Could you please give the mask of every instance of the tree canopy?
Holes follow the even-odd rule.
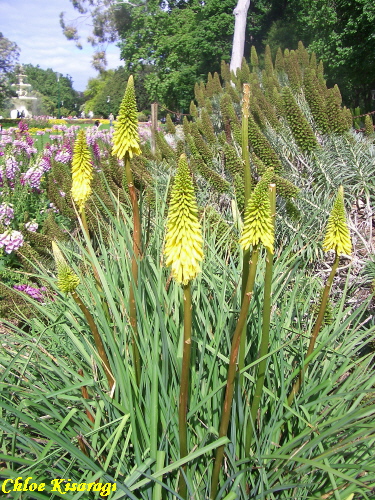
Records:
[[[181,107],[187,110],[192,97],[192,90],[196,81],[205,77],[208,72],[219,71],[221,60],[229,60],[233,33],[233,9],[236,4],[236,0],[209,0],[202,2],[197,0],[161,2],[154,0],[150,0],[146,4],[136,7],[124,5],[129,14],[129,22],[120,30],[121,43],[120,41],[121,55],[127,68],[134,71],[146,64],[151,65],[154,69],[145,80],[145,85],[151,99],[161,101],[173,109]]]
[[[150,99],[159,101],[172,109],[182,108],[186,110],[192,97],[192,90],[196,82],[205,78],[209,72],[219,71],[221,60],[229,61],[232,47],[234,24],[233,12],[238,0],[70,0],[81,16],[90,16],[94,28],[88,41],[97,48],[94,65],[98,70],[103,71],[105,67],[105,46],[116,39],[120,41],[121,54],[126,70],[135,73],[146,66],[150,68],[144,80],[144,84]],[[265,45],[269,44],[274,56],[278,47],[294,49],[301,39],[309,53],[315,52],[318,59],[323,59],[327,79],[330,85],[339,84],[345,104],[370,108],[371,90],[375,88],[375,68],[372,63],[375,46],[373,33],[375,17],[375,5],[373,0],[338,0],[334,2],[299,0],[252,0],[247,16],[245,43],[245,57],[249,56],[251,44],[261,53]],[[62,16],[61,22],[66,36],[80,45],[77,25],[68,25]]]
[[[338,0],[334,2],[327,2],[323,0],[312,2],[305,0],[289,0],[284,2],[284,8],[279,13],[279,18],[273,22],[266,40],[276,52],[277,47],[287,48],[296,47],[297,41],[301,39],[310,52],[315,52],[318,58],[323,60],[326,73],[330,85],[337,83],[342,91],[344,101],[352,106],[363,105],[368,108],[370,106],[371,90],[375,88],[375,68],[373,64],[373,56],[375,52],[375,39],[374,35],[375,17],[375,3],[371,0]]]
[[[0,106],[2,106],[4,99],[10,94],[10,90],[8,76],[13,71],[18,59],[19,55],[19,49],[17,45],[13,42],[8,39],[0,32]]]
[[[93,111],[96,116],[107,116],[111,113],[117,116],[130,73],[126,71],[122,66],[114,70],[109,70],[101,73],[95,78],[91,78],[84,93],[85,99],[84,112]],[[146,66],[140,71],[138,71],[135,80],[135,87],[137,102],[137,106],[138,110],[150,110],[150,100],[144,85],[145,78],[150,71],[150,68]]]
[[[72,78],[68,75],[61,75],[58,83],[56,72],[49,68],[46,70],[42,69],[39,65],[35,66],[31,64],[25,64],[22,69],[27,76],[27,82],[32,85],[32,89],[43,95],[43,109],[41,110],[47,114],[57,114],[58,100],[60,97],[60,104],[64,109],[63,114],[71,114],[79,110],[80,105],[83,101],[82,95],[73,89]]]

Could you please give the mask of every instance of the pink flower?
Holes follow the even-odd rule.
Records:
[[[5,160],[5,172],[6,176],[9,180],[13,180],[16,176],[16,172],[19,171],[19,166],[16,160],[12,155]]]
[[[25,224],[25,228],[30,232],[36,232],[39,226],[38,227],[38,223],[29,221]]]
[[[28,129],[28,124],[25,122],[21,120],[18,125],[19,131],[22,132],[26,132]]]
[[[14,285],[13,288],[17,290],[21,291],[27,294],[34,299],[40,302],[42,302],[44,298],[42,292],[46,290],[45,286],[40,288],[31,287],[30,285],[24,284],[22,285]]]
[[[14,212],[13,205],[5,202],[6,203],[0,204],[0,221],[2,221],[4,225],[9,225],[11,221],[14,217]]]
[[[47,156],[43,156],[39,162],[39,167],[45,172],[49,171],[51,168],[51,161],[49,157]]]
[[[29,168],[23,176],[23,180],[22,178],[24,184],[28,183],[32,188],[36,188],[38,189],[40,187],[41,179],[44,173],[44,172],[40,166],[35,166],[30,168]]]
[[[9,229],[0,235],[0,248],[4,248],[5,252],[9,254],[13,251],[17,250],[23,245],[24,241],[23,236],[21,232]]]
[[[56,152],[55,161],[66,164],[70,161],[72,157],[71,153],[65,150]]]

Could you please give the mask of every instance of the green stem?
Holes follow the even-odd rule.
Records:
[[[112,389],[114,382],[114,378],[110,370],[110,366],[108,358],[105,351],[104,345],[93,317],[79,296],[76,291],[72,291],[72,296],[75,301],[83,313],[89,325],[91,331],[93,335],[95,344],[97,348],[100,358],[101,358],[110,389]]]
[[[91,264],[94,275],[97,290],[101,296],[101,302],[106,316],[109,322],[110,320],[110,314],[107,302],[106,302],[104,297],[99,274],[97,269],[94,263],[92,248],[88,243],[87,246],[87,251],[91,258]],[[87,241],[90,242],[90,238],[88,226],[86,217],[85,212],[85,208],[83,208],[81,214],[81,219],[83,230],[87,238]]]
[[[268,352],[271,309],[271,291],[272,283],[273,261],[273,255],[268,248],[267,250],[264,289],[263,319],[262,326],[262,335],[258,358],[262,358],[266,356]],[[256,420],[256,418],[259,407],[263,389],[267,364],[267,358],[260,360],[258,367],[258,373],[254,396],[253,399],[250,412],[250,417],[247,426],[245,451],[247,455],[249,454]],[[271,213],[274,221],[276,206],[276,186],[273,184],[270,185],[270,195]]]
[[[165,458],[166,453],[163,451],[158,450],[156,456],[155,473],[163,469],[164,468]],[[153,489],[153,493],[152,500],[162,500],[162,485],[156,482]],[[159,476],[159,481],[162,481],[163,477],[162,475],[160,478]]]
[[[250,86],[246,82],[243,86],[243,97],[242,120],[242,156],[244,172],[244,198],[245,214],[246,212],[246,208],[251,195],[252,185],[251,172],[249,156],[248,124],[249,110]],[[250,249],[246,249],[243,253],[242,289],[242,303],[244,299],[249,270],[250,253]],[[239,352],[238,364],[239,372],[241,372],[244,366],[246,346],[246,325],[245,325],[243,334],[241,336],[241,340]],[[243,382],[243,373],[240,377],[240,385],[242,388]]]
[[[225,397],[223,405],[221,421],[219,431],[219,437],[223,437],[227,435],[230,417],[234,391],[234,383],[236,374],[237,360],[241,337],[247,319],[248,311],[253,292],[259,251],[257,246],[253,246],[250,264],[250,269],[245,292],[245,296],[232,340],[231,351],[229,361],[227,376],[227,380]],[[217,447],[211,485],[211,499],[214,500],[217,493],[219,478],[224,452],[224,446]]]
[[[82,225],[83,231],[85,234],[88,242],[90,242],[90,236],[86,217],[85,213],[85,209],[83,207],[81,214],[80,214]],[[99,275],[97,270],[93,262],[93,259],[91,259],[91,263],[94,275],[98,290],[101,291],[101,287]],[[91,257],[92,257],[91,252],[89,245],[87,245],[87,250],[90,256]]]
[[[336,252],[335,260],[333,265],[325,287],[323,293],[318,315],[313,331],[311,335],[310,341],[303,366],[288,398],[288,405],[290,406],[292,403],[296,394],[297,394],[301,387],[305,371],[308,365],[310,360],[309,358],[312,353],[314,349],[315,343],[322,325],[325,313],[334,276],[337,270],[339,263],[339,256]]]
[[[189,380],[190,367],[191,349],[192,310],[191,293],[190,283],[183,288],[184,296],[184,333],[183,352],[180,387],[179,406],[179,426],[180,448],[180,458],[184,457],[188,454],[187,445],[187,420],[186,422],[188,400]],[[187,486],[183,475],[181,474],[179,482],[179,493],[184,500],[187,496]],[[186,474],[186,465],[182,467]]]
[[[133,334],[133,341],[132,345],[133,349],[133,360],[137,385],[140,386],[141,370],[141,364],[140,355],[137,342],[138,340],[137,315],[136,304],[134,290],[138,285],[138,263],[141,256],[141,228],[140,215],[136,192],[134,184],[131,170],[129,153],[127,152],[124,160],[125,166],[125,170],[132,207],[133,217],[133,252],[131,270],[132,268],[132,282],[130,283],[129,300],[129,312],[130,322]]]
[[[158,314],[155,318],[154,330],[153,347],[152,375],[151,384],[151,393],[150,424],[150,456],[156,460],[158,452],[157,448],[158,440],[159,411],[159,383],[158,379],[159,363],[159,318]]]

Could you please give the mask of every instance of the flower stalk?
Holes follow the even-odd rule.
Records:
[[[326,231],[325,239],[323,243],[323,250],[327,251],[332,250],[335,252],[335,259],[323,292],[318,315],[311,335],[309,345],[305,357],[303,365],[290,393],[288,399],[288,406],[292,404],[296,394],[298,393],[302,385],[304,375],[314,349],[317,338],[323,323],[331,288],[339,263],[339,258],[340,254],[350,255],[352,250],[350,235],[346,220],[344,204],[343,187],[340,186],[337,197],[328,220]]]
[[[269,335],[271,314],[271,291],[272,283],[273,261],[273,254],[267,247],[266,264],[264,286],[264,295],[263,312],[262,333],[261,342],[258,357],[261,359],[258,366],[257,380],[253,399],[250,412],[250,418],[247,425],[246,436],[246,444],[245,446],[246,454],[249,454],[253,435],[256,418],[260,403],[263,389],[267,364],[267,358],[263,358],[268,354]],[[273,222],[275,225],[276,197],[276,184],[271,184],[269,188],[270,203]]]
[[[60,291],[66,294],[70,293],[84,315],[93,336],[96,347],[103,365],[104,370],[108,383],[110,389],[112,389],[115,380],[110,370],[110,366],[100,334],[94,319],[90,312],[87,308],[78,294],[76,289],[80,283],[80,281],[78,277],[67,264],[62,253],[55,242],[53,240],[52,247],[58,274],[57,284]]]
[[[140,141],[138,131],[137,111],[134,84],[133,76],[130,75],[124,97],[120,106],[119,116],[115,126],[113,141],[112,155],[120,159],[124,159],[124,166],[132,209],[133,221],[133,252],[131,265],[132,279],[129,291],[129,315],[133,338],[132,344],[133,354],[133,359],[136,382],[138,386],[140,385],[141,373],[141,362],[138,344],[138,337],[137,314],[135,295],[135,290],[138,286],[138,263],[141,257],[142,247],[141,219],[138,201],[132,173],[130,160],[135,155],[141,154]]]
[[[126,153],[125,158],[125,168],[131,202],[133,217],[133,253],[131,262],[132,282],[130,283],[129,298],[129,314],[130,322],[133,334],[133,360],[137,385],[139,386],[141,377],[141,362],[139,350],[137,342],[138,341],[137,311],[134,291],[138,284],[138,263],[141,257],[141,243],[142,239],[140,214],[136,191],[134,186],[130,163],[130,157],[129,153]]]
[[[246,208],[251,195],[252,184],[249,154],[248,125],[250,102],[250,84],[246,83],[243,86],[242,124],[242,157],[244,172],[244,201]],[[242,291],[242,303],[245,298],[245,292],[249,270],[250,252],[249,248],[243,251]],[[245,324],[243,335],[242,333],[240,346],[238,363],[239,373],[243,369],[244,365],[246,346],[246,326]],[[243,374],[240,374],[240,385],[242,388],[243,382]]]
[[[193,185],[186,157],[183,153],[180,158],[171,196],[168,217],[164,251],[167,266],[171,266],[172,277],[183,286],[184,308],[184,328],[183,351],[180,385],[179,408],[179,424],[180,458],[184,457],[188,454],[187,431],[187,414],[189,387],[191,348],[192,313],[191,282],[200,271],[200,263],[203,258],[203,241],[200,224],[198,218],[198,210],[195,198]],[[182,498],[187,498],[187,486],[182,473],[179,482],[179,492]],[[185,464],[182,470],[186,473],[187,468]]]
[[[243,330],[246,324],[249,306],[252,298],[259,252],[258,246],[256,244],[251,251],[250,267],[246,286],[245,293],[235,331],[233,336],[229,361],[227,376],[227,380],[221,420],[219,431],[219,437],[223,437],[227,435],[229,424],[235,384],[235,380],[237,369],[237,359]],[[211,500],[215,499],[217,492],[220,472],[224,455],[224,446],[217,447],[211,483]]]
[[[180,385],[179,406],[179,428],[180,450],[180,457],[183,458],[188,454],[187,439],[187,423],[186,419],[188,403],[189,380],[190,370],[191,348],[192,311],[191,289],[190,282],[183,288],[184,312],[184,328],[183,351]],[[181,473],[179,481],[179,494],[185,499],[187,495],[187,486],[183,474]],[[184,472],[186,473],[187,468],[186,463],[183,467]]]
[[[91,331],[93,335],[95,344],[102,362],[103,363],[103,367],[108,383],[110,390],[113,387],[115,380],[110,370],[110,366],[108,358],[105,351],[104,345],[93,317],[81,299],[75,289],[71,294],[74,300],[81,310],[85,317],[89,325]]]
[[[239,242],[244,251],[252,247],[249,271],[243,300],[235,331],[233,336],[228,368],[226,388],[219,431],[219,437],[224,437],[227,433],[229,424],[234,391],[234,385],[237,368],[237,359],[243,331],[246,324],[250,302],[252,297],[257,267],[259,252],[259,246],[261,243],[273,254],[274,233],[270,202],[268,192],[268,186],[273,174],[273,169],[268,169],[261,180],[257,185],[250,198],[246,210],[243,231]],[[224,446],[217,447],[211,483],[211,500],[215,499],[217,492],[221,467],[224,454]]]

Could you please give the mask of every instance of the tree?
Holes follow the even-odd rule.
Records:
[[[90,79],[84,93],[86,100],[84,107],[85,114],[92,110],[95,115],[103,116],[107,116],[111,113],[117,116],[120,106],[130,74],[122,66],[114,70],[109,70],[101,73],[98,77]],[[151,103],[144,86],[144,79],[150,70],[146,67],[143,72],[140,71],[135,74],[135,87],[137,102],[137,106],[138,110],[149,110]]]
[[[315,52],[318,58],[323,60],[329,85],[338,84],[343,95],[344,102],[354,107],[360,105],[370,108],[371,90],[375,88],[375,68],[372,61],[375,50],[375,39],[373,34],[375,22],[375,5],[373,0],[338,0],[334,2],[327,2],[323,0],[312,2],[305,0],[287,0],[282,14],[270,29],[266,42],[276,49],[279,45],[283,48],[290,47],[296,47],[298,40],[302,40],[310,52]]]
[[[250,6],[250,0],[238,0],[237,5],[233,12],[235,19],[234,33],[233,37],[232,50],[232,54],[230,64],[230,70],[236,72],[237,69],[241,67],[242,59],[244,57],[245,43],[245,37],[247,20],[247,16],[248,10]]]
[[[45,103],[49,113],[57,114],[58,103],[58,99],[60,99],[60,105],[62,108],[62,102],[65,109],[69,111],[69,114],[79,109],[80,105],[83,101],[82,97],[79,92],[75,91],[73,88],[72,78],[68,75],[61,75],[58,83],[56,72],[49,68],[45,70],[39,67],[39,65],[35,66],[31,64],[27,64],[23,66],[23,70],[27,76],[27,81],[32,85],[32,89],[38,92],[45,97]],[[55,108],[51,111],[51,102],[55,103]]]
[[[174,111],[181,109],[187,110],[192,97],[195,82],[200,79],[206,79],[207,73],[219,71],[221,60],[229,60],[233,33],[233,18],[232,13],[236,0],[207,0],[203,2],[195,0],[161,2],[154,0],[150,0],[145,4],[138,7],[125,6],[129,14],[129,21],[120,32],[121,55],[128,70],[133,71],[148,64],[155,70],[145,78],[145,85],[150,98],[161,102]]]
[[[14,69],[20,53],[18,46],[13,42],[8,39],[0,32],[0,106],[2,106],[4,99],[11,94],[8,77],[12,73]]]
[[[65,13],[61,11],[60,18],[60,24],[64,34],[68,40],[73,40],[76,44],[77,48],[82,49],[82,45],[78,27],[80,22],[89,19],[92,23],[92,33],[87,40],[96,50],[94,54],[92,64],[94,68],[100,72],[105,71],[107,65],[105,52],[108,44],[118,41],[118,33],[127,24],[129,17],[129,13],[124,7],[127,1],[107,0],[70,0],[74,8],[80,13],[80,19],[67,22],[65,17]],[[130,5],[139,4],[147,0],[134,0]]]

